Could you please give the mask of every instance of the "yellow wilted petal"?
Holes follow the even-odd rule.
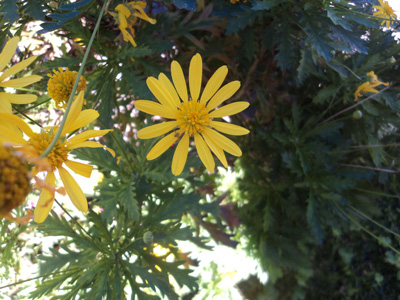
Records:
[[[179,142],[174,154],[171,167],[173,175],[177,176],[181,174],[186,163],[189,147],[189,136],[188,134],[184,134],[184,135]]]
[[[173,132],[163,138],[158,142],[157,142],[147,155],[147,157],[146,155],[147,160],[152,160],[158,157],[164,153],[177,139],[176,135],[175,137],[175,132]]]
[[[0,72],[3,71],[3,70],[10,61],[12,57],[13,57],[18,46],[19,41],[19,37],[13,37],[13,38],[9,40],[5,46],[0,54]]]
[[[32,137],[34,134],[34,133],[28,124],[18,117],[12,114],[4,113],[0,113],[0,125],[3,125],[4,127],[4,124],[10,123],[16,126],[22,130],[28,137]]]
[[[67,119],[62,131],[61,136],[65,135],[67,132],[71,132],[69,130],[72,126],[72,125],[79,116],[81,112],[84,100],[84,92],[80,91],[78,95],[73,101],[73,103],[72,103],[68,114]]]
[[[128,17],[132,14],[131,13],[128,7],[127,8],[124,4],[120,4],[115,7],[115,11],[119,12],[121,14],[126,17]]]
[[[2,92],[0,92],[0,102],[4,102],[6,101],[13,104],[28,104],[33,102],[36,101],[37,97],[36,95],[30,94],[13,94]]]
[[[225,85],[215,94],[207,105],[207,110],[210,111],[221,104],[223,102],[231,97],[240,87],[240,82],[238,81],[234,81]]]
[[[206,143],[200,135],[201,134],[195,134],[194,137],[196,148],[200,158],[203,163],[206,167],[209,172],[214,172],[215,164],[215,162],[209,148]]]
[[[0,82],[9,77],[19,72],[24,69],[32,63],[37,57],[38,56],[32,56],[16,64],[5,71],[0,77]]]
[[[104,130],[87,130],[72,137],[68,139],[68,148],[71,149],[70,146],[72,146],[78,143],[84,142],[85,141],[90,138],[103,136],[104,135],[113,130],[111,129],[106,129]]]
[[[233,115],[238,113],[242,111],[248,107],[250,103],[241,101],[242,102],[237,102],[226,105],[210,113],[209,116],[211,118],[218,118]]]
[[[138,100],[136,101],[135,102],[135,107],[139,110],[149,114],[156,115],[166,118],[171,119],[175,119],[176,117],[176,111],[175,111],[168,107],[151,101],[145,100]]]
[[[68,167],[76,173],[80,175],[85,177],[90,178],[93,168],[93,166],[78,162],[69,160],[65,161],[65,163]]]
[[[152,24],[155,24],[156,22],[156,20],[149,17],[148,17],[141,6],[135,6],[136,9],[139,10],[140,13],[135,12],[134,14],[135,16],[140,18]]]
[[[205,128],[203,132],[203,135],[207,135],[213,143],[219,146],[224,150],[229,153],[235,156],[240,157],[242,154],[242,152],[238,146],[232,141],[221,134],[209,128]]]
[[[173,109],[177,106],[174,103],[174,101],[168,91],[166,91],[156,78],[152,77],[148,77],[146,81],[148,87],[153,94],[161,104],[172,109]]]
[[[206,143],[214,153],[226,169],[228,166],[225,154],[221,147],[217,146],[203,131],[203,133],[202,135]]]
[[[197,53],[196,55],[192,57],[189,68],[189,85],[192,101],[197,101],[199,97],[201,87],[202,77],[202,60],[201,55]]]
[[[137,136],[141,139],[148,139],[160,136],[170,131],[175,127],[179,125],[178,124],[177,121],[168,121],[170,122],[166,122],[150,126],[149,126],[138,131]]]
[[[37,204],[34,213],[34,221],[37,223],[42,223],[47,217],[53,205],[54,199],[54,192],[49,190],[43,187]],[[51,186],[55,186],[55,177],[54,172],[48,172],[45,179],[46,184],[50,185]]]
[[[65,188],[67,193],[75,207],[81,211],[86,213],[88,209],[87,199],[82,190],[75,180],[70,174],[67,170],[62,167],[58,168],[60,176]]]
[[[244,135],[249,133],[249,130],[240,126],[223,122],[214,121],[210,121],[210,126],[223,133],[237,136]]]
[[[160,73],[158,78],[160,83],[163,85],[164,89],[166,89],[170,95],[172,99],[175,106],[179,107],[181,104],[181,102],[177,93],[174,86],[173,85],[166,75],[162,73]]]
[[[206,104],[206,103],[215,93],[221,86],[228,72],[228,70],[227,66],[221,66],[212,76],[207,83],[205,88],[202,94],[200,101],[201,104]]]
[[[81,112],[76,120],[66,128],[65,132],[72,132],[77,129],[84,127],[96,120],[98,118],[99,114],[96,110],[92,109],[88,109],[81,111]]]
[[[174,60],[171,64],[171,73],[174,85],[180,97],[184,102],[188,102],[188,95],[186,83],[184,75],[182,69],[180,65],[177,61]]]
[[[0,87],[20,88],[24,87],[33,83],[40,81],[42,78],[41,76],[35,75],[29,75],[31,76],[20,77],[22,78],[13,79],[0,83]]]
[[[68,149],[71,150],[85,147],[92,148],[102,148],[106,150],[114,157],[115,157],[115,151],[105,146],[100,143],[93,141],[85,141],[83,142],[75,143],[72,145],[68,145]]]

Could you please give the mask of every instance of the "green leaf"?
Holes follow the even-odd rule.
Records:
[[[38,20],[45,21],[45,15],[46,15],[45,11],[44,0],[37,0],[35,1],[27,1],[23,8],[24,13],[28,15],[34,19],[34,20]]]
[[[336,86],[326,86],[321,89],[313,99],[313,103],[321,105],[326,103],[327,102],[331,101],[333,97],[334,97],[338,90],[338,87]]]
[[[3,15],[2,19],[7,20],[11,23],[14,23],[19,17],[17,3],[18,0],[3,0],[2,2],[1,0],[0,13],[4,14]]]
[[[308,224],[309,224],[314,235],[319,244],[322,244],[324,238],[324,234],[319,213],[319,206],[318,201],[311,192],[308,199],[307,210],[307,212],[306,212]]]
[[[79,2],[76,2],[60,6],[59,9],[64,10],[76,10],[85,6],[91,2],[93,0],[83,0]]]
[[[264,0],[257,3],[250,9],[255,10],[268,10],[273,7],[286,1],[276,0]]]
[[[174,3],[178,8],[183,9],[189,10],[196,11],[196,4],[197,0],[173,0]]]

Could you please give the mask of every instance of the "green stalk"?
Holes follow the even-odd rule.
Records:
[[[99,28],[101,19],[104,13],[106,7],[111,0],[107,0],[109,1],[104,2],[103,6],[100,12],[98,19],[91,37],[89,42],[83,59],[75,81],[71,94],[69,98],[67,106],[65,111],[64,116],[58,129],[53,139],[48,147],[40,156],[42,158],[46,157],[49,154],[56,144],[60,136],[67,119],[73,100],[76,91],[78,86],[80,77],[82,74],[91,48],[96,34]]]

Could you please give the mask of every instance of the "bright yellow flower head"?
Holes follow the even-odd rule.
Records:
[[[27,104],[36,101],[37,96],[32,94],[14,94],[3,92],[1,88],[22,88],[41,80],[42,76],[32,75],[14,79],[8,79],[24,69],[32,63],[38,56],[32,56],[27,59],[20,62],[5,70],[5,68],[10,62],[18,46],[19,41],[19,37],[14,37],[8,41],[0,54],[0,112],[12,113],[12,109],[11,104]]]
[[[47,87],[49,96],[55,101],[58,108],[66,108],[66,107],[76,79],[78,73],[75,71],[70,71],[67,67],[65,71],[60,67],[58,70],[53,70],[53,74],[47,74],[50,78]],[[86,79],[81,75],[76,92],[86,91]]]
[[[137,132],[140,139],[148,139],[160,136],[171,131],[168,135],[161,139],[151,150],[147,156],[147,160],[152,160],[160,156],[174,143],[179,139],[172,163],[172,173],[177,176],[181,173],[186,163],[189,147],[189,138],[193,137],[200,158],[208,171],[214,172],[215,164],[211,151],[215,154],[224,166],[228,167],[224,151],[238,157],[242,155],[240,148],[232,141],[221,134],[238,135],[244,135],[250,132],[246,129],[240,126],[213,120],[241,112],[250,105],[246,102],[238,102],[229,104],[217,109],[223,102],[231,97],[240,87],[240,81],[233,81],[220,88],[228,72],[228,68],[224,65],[216,71],[208,82],[200,98],[202,75],[202,59],[200,54],[196,54],[191,61],[189,69],[189,79],[190,97],[189,99],[185,78],[179,62],[173,61],[171,67],[173,85],[165,74],[161,73],[158,78],[151,77],[147,78],[147,85],[153,94],[161,104],[146,100],[137,100],[135,104],[136,108],[146,113],[156,115],[173,120],[144,128]]]
[[[362,97],[365,93],[369,92],[373,93],[377,93],[380,92],[374,88],[380,85],[382,85],[389,86],[389,83],[385,83],[378,80],[377,75],[375,75],[374,71],[372,71],[367,73],[367,75],[368,81],[363,83],[357,89],[355,93],[354,92],[355,97],[354,101],[358,101],[358,97]]]
[[[0,218],[8,215],[12,209],[19,207],[25,200],[27,195],[31,191],[30,183],[30,179],[27,162],[10,147],[5,147],[0,144]]]
[[[91,109],[82,110],[83,100],[83,92],[80,92],[72,104],[64,127],[61,133],[61,136],[56,145],[47,156],[50,166],[46,176],[45,183],[49,186],[55,186],[55,171],[58,170],[66,192],[75,206],[82,212],[86,212],[88,208],[86,198],[80,187],[64,166],[66,166],[76,173],[89,178],[91,176],[92,166],[71,160],[68,154],[72,150],[84,147],[97,148],[105,148],[102,144],[94,141],[88,141],[89,138],[98,137],[102,136],[112,130],[88,130],[71,137],[65,135],[87,125],[97,119],[99,115],[95,110]],[[15,115],[11,114],[0,113],[0,142],[7,142],[13,144],[17,149],[19,148],[25,152],[34,153],[37,157],[41,155],[48,146],[58,129],[58,127],[47,127],[37,134],[32,130],[29,125]],[[34,220],[39,223],[44,222],[52,207],[54,199],[54,191],[47,188],[43,188],[34,213]],[[17,126],[27,136],[27,140],[15,134],[3,125],[9,123],[11,123]],[[112,154],[115,155],[111,149],[106,148]]]
[[[133,27],[136,23],[138,18],[142,19],[152,24],[156,24],[156,20],[149,17],[147,15],[144,11],[147,5],[144,1],[133,1],[126,4],[127,5],[121,4],[117,5],[115,9],[117,13],[113,12],[108,12],[112,15],[119,27],[123,36],[124,41],[129,42],[135,47],[138,46],[134,40],[135,35],[135,31]]]
[[[391,19],[389,20],[383,20],[381,24],[382,25],[384,25],[386,22],[386,27],[389,28],[393,22],[393,21],[390,20],[396,20],[397,18],[397,16],[392,8],[388,3],[388,2],[383,0],[379,0],[380,6],[374,6],[372,7],[378,10],[374,13],[373,12],[373,16],[376,16],[382,18]]]

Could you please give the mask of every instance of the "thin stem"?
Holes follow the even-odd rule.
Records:
[[[33,123],[39,126],[40,127],[41,127],[43,126],[36,121],[31,118],[24,113],[24,111],[20,111],[18,108],[14,108],[18,113],[22,115]]]
[[[379,168],[366,166],[357,165],[349,164],[341,164],[341,166],[349,167],[360,168],[372,170],[377,171],[389,173],[400,173],[400,171],[398,171],[386,169]]]
[[[47,99],[39,103],[33,105],[21,111],[24,112],[28,111],[36,107],[40,106],[45,103],[50,101],[52,99],[50,98]]]
[[[380,192],[369,190],[367,190],[359,188],[353,188],[358,191],[363,192],[370,194],[373,194],[386,197],[391,198],[396,198],[400,199],[400,196],[388,194],[386,193]]]
[[[360,105],[368,100],[369,100],[375,97],[386,90],[392,86],[388,86],[384,88],[377,93],[372,95],[361,101],[337,113],[327,119],[319,124],[319,125],[323,124],[336,117],[342,114],[343,113],[348,111]]]
[[[351,148],[357,149],[361,149],[376,148],[385,147],[396,146],[400,146],[400,143],[391,143],[393,144],[377,145],[361,145],[351,146]]]
[[[41,158],[45,157],[49,154],[56,144],[60,136],[67,119],[73,100],[76,91],[79,83],[80,77],[82,75],[85,65],[87,59],[95,37],[100,25],[100,22],[104,13],[106,7],[111,0],[107,0],[109,1],[104,2],[103,6],[101,10],[95,27],[89,42],[84,56],[79,70],[70,96],[68,102],[65,112],[64,116],[58,129],[53,139],[47,149],[41,154]]]

